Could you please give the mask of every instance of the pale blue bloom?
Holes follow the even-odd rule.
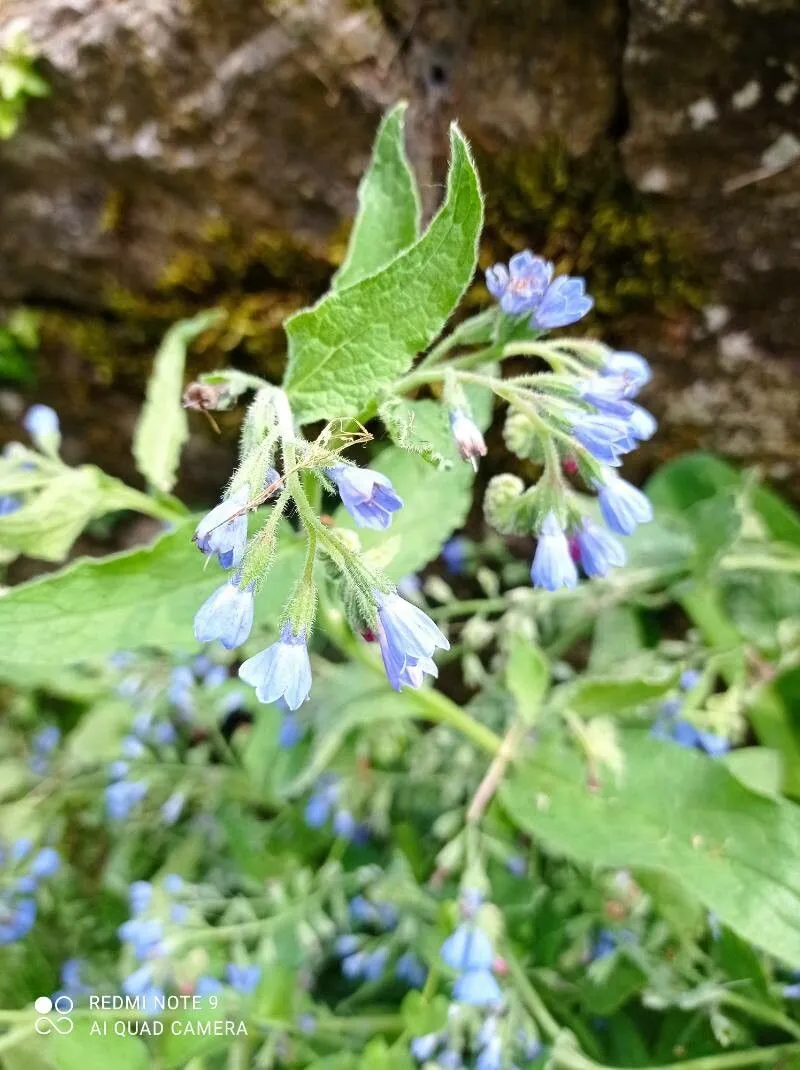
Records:
[[[681,689],[686,691],[691,690],[699,684],[702,678],[702,673],[695,669],[687,669],[680,674],[679,685]]]
[[[149,881],[139,880],[131,883],[128,892],[128,897],[131,911],[135,916],[144,913],[149,907],[152,899],[153,891],[153,886]]]
[[[440,949],[440,955],[444,962],[453,969],[459,972],[490,969],[494,960],[494,953],[490,940],[484,931],[475,925],[462,924],[444,941]]]
[[[410,1044],[410,1050],[413,1057],[419,1062],[426,1062],[431,1059],[439,1044],[442,1036],[438,1033],[432,1033],[412,1038]]]
[[[600,414],[594,415],[582,414],[576,417],[571,429],[571,433],[581,446],[602,463],[617,467],[621,465],[621,457],[635,447],[636,441],[628,424],[619,418]]]
[[[502,992],[492,973],[488,970],[470,970],[459,977],[453,987],[453,996],[455,1000],[475,1006],[487,1006],[495,1004],[502,1000]]]
[[[262,972],[261,967],[255,964],[247,965],[239,965],[230,962],[225,970],[230,985],[238,991],[244,994],[249,994],[253,992],[260,981]]]
[[[225,684],[230,677],[230,673],[228,667],[224,665],[213,665],[206,673],[203,679],[203,686],[208,689],[215,689]]]
[[[26,411],[23,420],[23,426],[30,436],[37,441],[58,436],[60,432],[60,428],[58,415],[51,407],[41,404],[35,404]]]
[[[396,977],[405,982],[409,987],[421,989],[424,985],[427,977],[427,970],[425,966],[413,951],[407,951],[396,961],[395,970]]]
[[[500,1036],[495,1035],[489,1039],[478,1055],[475,1064],[475,1070],[500,1070],[502,1063],[502,1041]]]
[[[574,533],[580,555],[580,564],[588,577],[602,577],[607,575],[611,568],[623,566],[626,561],[626,555],[621,543],[604,529],[587,518],[583,518]]]
[[[263,703],[273,703],[282,698],[291,712],[295,710],[308,698],[312,682],[310,661],[304,632],[297,635],[293,632],[291,624],[287,623],[283,629],[280,640],[242,664],[239,670],[240,678],[256,688],[256,697]]]
[[[532,322],[537,326],[544,329],[554,329],[570,325],[582,319],[593,307],[593,299],[585,293],[585,282],[581,277],[559,276],[552,282],[539,305],[534,312]]]
[[[202,998],[206,998],[213,995],[218,995],[222,990],[222,984],[215,978],[208,975],[201,975],[197,980],[195,984],[194,994]]]
[[[349,957],[358,951],[361,942],[359,937],[353,934],[345,934],[337,938],[335,945],[336,952],[342,958]]]
[[[37,880],[49,877],[55,874],[60,867],[60,857],[58,853],[54,848],[47,847],[40,850],[34,858],[30,866],[30,874]]]
[[[211,642],[218,639],[226,649],[231,650],[243,644],[249,636],[252,628],[254,615],[254,587],[251,583],[244,589],[240,588],[236,578],[217,589],[203,604],[196,614],[194,620],[194,636],[198,642]]]
[[[32,747],[38,754],[48,754],[54,750],[59,744],[61,737],[60,729],[57,726],[51,725],[40,730],[32,739]]]
[[[342,502],[358,526],[380,530],[389,527],[392,518],[391,514],[403,507],[403,501],[394,490],[390,480],[382,474],[370,469],[347,465],[338,465],[326,470],[326,474],[337,485]]]
[[[610,354],[605,360],[601,374],[622,378],[625,382],[625,397],[633,397],[652,379],[652,371],[647,361],[637,353],[629,351],[618,351]]]
[[[22,505],[20,500],[12,496],[6,495],[0,497],[0,517],[11,515],[20,509]]]
[[[131,996],[140,996],[151,987],[153,978],[151,966],[146,965],[138,968],[122,981],[122,989],[125,994]]]
[[[279,746],[285,749],[289,749],[295,746],[302,738],[304,734],[304,727],[301,721],[295,714],[286,712],[283,716],[279,731],[278,742]]]
[[[166,875],[163,882],[165,891],[166,891],[171,895],[176,895],[183,891],[184,887],[184,882],[182,877],[176,873],[171,873]]]
[[[247,539],[247,506],[250,496],[249,485],[245,484],[213,509],[201,520],[196,529],[194,539],[199,549],[205,554],[216,554],[223,568],[238,567],[244,555]]]
[[[10,897],[5,894],[0,894],[0,945],[15,942],[26,936],[33,926],[36,918],[37,909],[35,900],[28,898],[18,898]]]
[[[379,620],[378,639],[388,679],[394,690],[400,690],[403,686],[420,687],[424,674],[437,675],[437,669],[431,658],[437,648],[449,649],[449,642],[433,621],[418,607],[394,594],[386,595],[375,591]]]
[[[305,821],[309,828],[320,828],[327,823],[338,792],[338,786],[335,780],[330,778],[320,778],[317,788],[311,796],[305,808]]]
[[[467,556],[470,543],[468,539],[462,536],[455,536],[446,542],[442,548],[441,555],[447,571],[452,574],[457,575],[464,573],[467,560]]]
[[[550,511],[545,518],[542,524],[531,569],[531,579],[534,586],[553,591],[563,588],[574,588],[578,582],[577,568],[572,558],[568,541],[554,513]]]
[[[520,855],[512,855],[507,859],[506,864],[507,868],[512,875],[520,878],[526,875],[527,871],[527,863],[525,858]]]
[[[108,816],[113,820],[124,820],[130,812],[146,795],[148,788],[147,783],[142,781],[133,781],[119,780],[109,785],[105,790],[105,800]]]
[[[178,820],[184,808],[186,800],[186,792],[179,790],[172,793],[162,805],[160,809],[160,814],[165,823],[169,826],[175,824]]]
[[[584,280],[578,277],[560,276],[553,280],[554,264],[534,255],[528,249],[511,257],[507,268],[502,264],[496,264],[486,272],[486,283],[491,294],[498,300],[503,311],[511,316],[532,313],[531,324],[540,328],[549,329],[565,326],[578,321],[593,307],[593,300],[585,294]]]
[[[121,940],[131,944],[135,954],[138,959],[152,958],[163,951],[162,941],[163,937],[162,923],[157,919],[132,918],[122,924],[118,929],[118,934]]]
[[[652,506],[648,498],[640,491],[614,473],[605,472],[603,482],[596,484],[601,512],[606,523],[613,532],[623,535],[631,535],[638,524],[649,522],[653,516]]]
[[[653,435],[657,429],[657,421],[650,412],[639,405],[634,404],[630,415],[627,422],[632,433],[637,440],[644,441],[649,440]]]

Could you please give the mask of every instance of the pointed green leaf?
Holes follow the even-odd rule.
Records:
[[[147,646],[170,650],[194,650],[197,646],[192,633],[193,616],[201,604],[227,577],[213,562],[207,566],[191,540],[196,519],[188,519],[147,547],[98,559],[79,559],[64,569],[10,590],[0,601],[0,677],[31,665],[59,665]],[[278,616],[302,561],[297,547],[283,545],[280,564],[256,600],[257,619],[269,623]]]
[[[354,416],[408,369],[416,354],[427,348],[443,328],[473,276],[482,219],[482,202],[478,179],[467,143],[456,126],[451,129],[451,163],[444,204],[422,237],[380,271],[343,290],[332,291],[315,306],[288,319],[286,329],[290,345],[285,383],[298,418],[304,423],[320,418]]]
[[[175,483],[181,449],[188,437],[188,421],[181,401],[183,388],[185,360],[187,348],[191,341],[217,322],[224,314],[219,310],[209,310],[175,324],[167,331],[156,355],[152,374],[148,383],[145,403],[134,433],[133,452],[138,469],[154,487],[163,492],[168,492]]]
[[[668,874],[740,936],[794,967],[800,966],[800,808],[784,800],[769,799],[750,792],[718,762],[696,752],[634,732],[624,735],[626,773],[618,782],[610,776],[597,791],[587,790],[585,766],[578,755],[551,740],[542,744],[501,789],[501,800],[517,825],[556,852],[588,865],[649,868]]]
[[[421,210],[416,181],[404,147],[404,122],[407,104],[401,101],[384,117],[377,134],[369,167],[360,184],[358,194],[359,209],[351,234],[346,258],[333,279],[333,288],[341,290],[352,285],[386,265],[392,258],[412,244],[418,236]]]
[[[24,506],[13,513],[0,517],[0,547],[18,553],[52,562],[62,561],[88,522],[103,512],[102,473],[91,465],[73,469],[65,469]]]

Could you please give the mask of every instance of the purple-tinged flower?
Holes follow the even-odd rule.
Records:
[[[502,1001],[502,992],[493,974],[487,968],[479,970],[471,970],[461,975],[456,981],[453,987],[453,997],[456,1001],[461,1002],[474,1006],[490,1006]]]
[[[389,479],[382,474],[371,469],[347,465],[338,465],[326,470],[328,477],[336,484],[343,504],[358,526],[380,530],[388,528],[391,523],[391,514],[403,507],[403,501],[396,493]]]
[[[0,517],[11,515],[20,509],[22,504],[19,499],[9,495],[0,496]]]
[[[583,518],[574,532],[579,551],[581,566],[588,577],[605,577],[612,567],[624,566],[626,559],[626,555],[621,543],[604,529],[587,518]]]
[[[254,585],[250,584],[245,589],[241,589],[236,578],[216,590],[203,604],[196,614],[194,620],[194,636],[198,642],[211,642],[218,639],[226,649],[232,650],[244,643],[249,636],[253,625],[254,609]]]
[[[553,591],[563,588],[574,588],[578,582],[577,568],[570,552],[569,542],[554,513],[550,511],[545,518],[538,536],[538,541],[531,569],[531,579],[534,586]]]
[[[412,1055],[418,1062],[423,1063],[429,1061],[438,1047],[441,1040],[441,1034],[437,1033],[429,1033],[411,1039],[410,1044],[410,1050]]]
[[[404,981],[409,987],[421,989],[424,985],[427,977],[427,970],[425,966],[413,951],[406,951],[397,961],[395,965],[395,974],[399,980]]]
[[[194,994],[202,998],[206,998],[213,995],[218,995],[222,990],[222,985],[219,980],[208,975],[200,975],[195,983]]]
[[[444,941],[440,949],[440,956],[447,965],[458,972],[490,969],[494,960],[494,953],[490,940],[484,931],[475,925],[462,924]]]
[[[463,460],[471,462],[473,467],[477,469],[477,458],[486,456],[487,448],[484,437],[479,428],[467,414],[460,410],[452,410],[449,415],[451,431],[459,453]]]
[[[35,900],[28,898],[10,898],[4,895],[0,895],[0,945],[14,942],[26,936],[33,926],[36,918],[37,909]]]
[[[295,714],[286,712],[283,716],[278,737],[278,743],[281,748],[288,749],[292,748],[303,738],[304,732],[304,727],[301,721]]]
[[[599,461],[614,467],[620,467],[621,457],[635,447],[637,441],[627,423],[615,417],[600,414],[596,415],[580,414],[572,425],[571,432],[580,445]]]
[[[682,672],[679,681],[679,685],[682,690],[687,691],[691,690],[699,684],[702,678],[702,674],[699,670],[693,669],[687,669]]]
[[[60,867],[60,857],[58,853],[54,848],[47,847],[40,850],[34,858],[30,866],[30,873],[33,878],[37,880],[43,879],[54,875]]]
[[[238,567],[244,555],[247,539],[247,506],[250,494],[249,485],[245,484],[238,491],[226,498],[203,518],[196,528],[194,539],[199,549],[206,555],[216,554],[223,568]]]
[[[447,571],[454,575],[462,574],[465,570],[469,545],[469,540],[463,536],[455,536],[445,543],[441,552],[441,556]]]
[[[263,703],[273,703],[282,698],[291,712],[295,710],[308,698],[312,681],[310,661],[304,632],[295,634],[290,623],[286,623],[282,631],[280,640],[242,664],[239,670],[240,678],[255,687],[258,700]]]
[[[598,377],[585,381],[579,391],[580,397],[591,405],[604,415],[615,417],[624,421],[630,420],[635,408],[634,403],[624,397],[625,383],[623,379],[618,377]]]
[[[233,963],[228,963],[226,970],[226,974],[230,985],[238,991],[246,995],[253,992],[261,979],[262,970],[260,966],[255,964],[245,965],[240,965]]]
[[[553,281],[554,265],[526,250],[511,257],[507,268],[502,264],[496,264],[486,272],[486,286],[507,315],[518,315],[532,313],[531,324],[540,328],[547,329],[565,326],[578,321],[592,308],[593,302],[586,294],[583,278],[560,276]]]
[[[135,781],[119,780],[109,785],[105,790],[105,801],[107,814],[111,820],[124,820],[146,794],[148,789],[147,783],[142,781]]]
[[[650,522],[653,517],[653,510],[649,499],[640,491],[614,473],[606,472],[602,483],[596,484],[601,512],[608,527],[618,535],[631,535],[638,524]]]
[[[418,607],[406,601],[396,594],[387,595],[375,592],[379,621],[378,639],[388,679],[392,687],[399,691],[404,685],[418,688],[421,684],[425,673],[436,676],[437,672],[432,656],[437,648],[449,649],[449,642],[433,621]]]
[[[652,379],[652,371],[647,361],[637,353],[629,351],[617,351],[607,356],[600,374],[622,378],[625,382],[625,388],[624,397],[633,398]]]
[[[142,914],[149,908],[152,899],[153,891],[153,886],[149,881],[139,880],[131,883],[128,892],[128,898],[131,911],[134,916]]]
[[[160,814],[164,822],[169,826],[174,825],[180,817],[185,805],[186,799],[186,792],[179,790],[172,793],[162,805],[160,809]]]
[[[51,407],[40,404],[35,404],[26,411],[23,420],[23,426],[34,441],[39,442],[56,437],[60,434],[59,418],[56,412]]]

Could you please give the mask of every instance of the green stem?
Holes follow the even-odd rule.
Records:
[[[521,963],[513,953],[508,952],[505,957],[509,969],[509,973],[523,1000],[548,1040],[553,1041],[564,1030],[551,1014],[540,996],[529,979]]]
[[[509,604],[508,598],[504,596],[500,596],[493,598],[481,598],[453,601],[431,609],[429,615],[435,620],[445,620],[455,617],[476,614],[500,613],[506,610]]]
[[[652,1066],[649,1070],[729,1070],[768,1062],[774,1065],[786,1058],[800,1054],[800,1044],[793,1043],[762,1048],[753,1048],[742,1051],[710,1055],[694,1059]],[[617,1068],[598,1063],[577,1052],[571,1052],[563,1049],[552,1052],[555,1065],[571,1070],[617,1070]]]
[[[732,991],[726,991],[722,995],[721,1000],[723,1004],[741,1011],[754,1019],[776,1026],[800,1041],[800,1025],[784,1013],[774,1008],[766,1006]]]
[[[793,557],[786,556],[782,557],[757,554],[742,553],[725,554],[719,562],[719,566],[726,571],[750,570],[755,571],[774,571],[782,573],[791,573],[800,572],[800,555]]]

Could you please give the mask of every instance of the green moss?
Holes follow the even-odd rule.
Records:
[[[508,151],[487,155],[476,153],[486,193],[485,264],[527,246],[554,260],[561,269],[587,275],[600,318],[618,320],[628,315],[654,311],[664,315],[702,304],[704,294],[689,249],[652,213],[652,201],[632,188],[623,175],[616,155],[609,151],[579,160],[572,159],[559,147],[551,144],[538,151]]]

